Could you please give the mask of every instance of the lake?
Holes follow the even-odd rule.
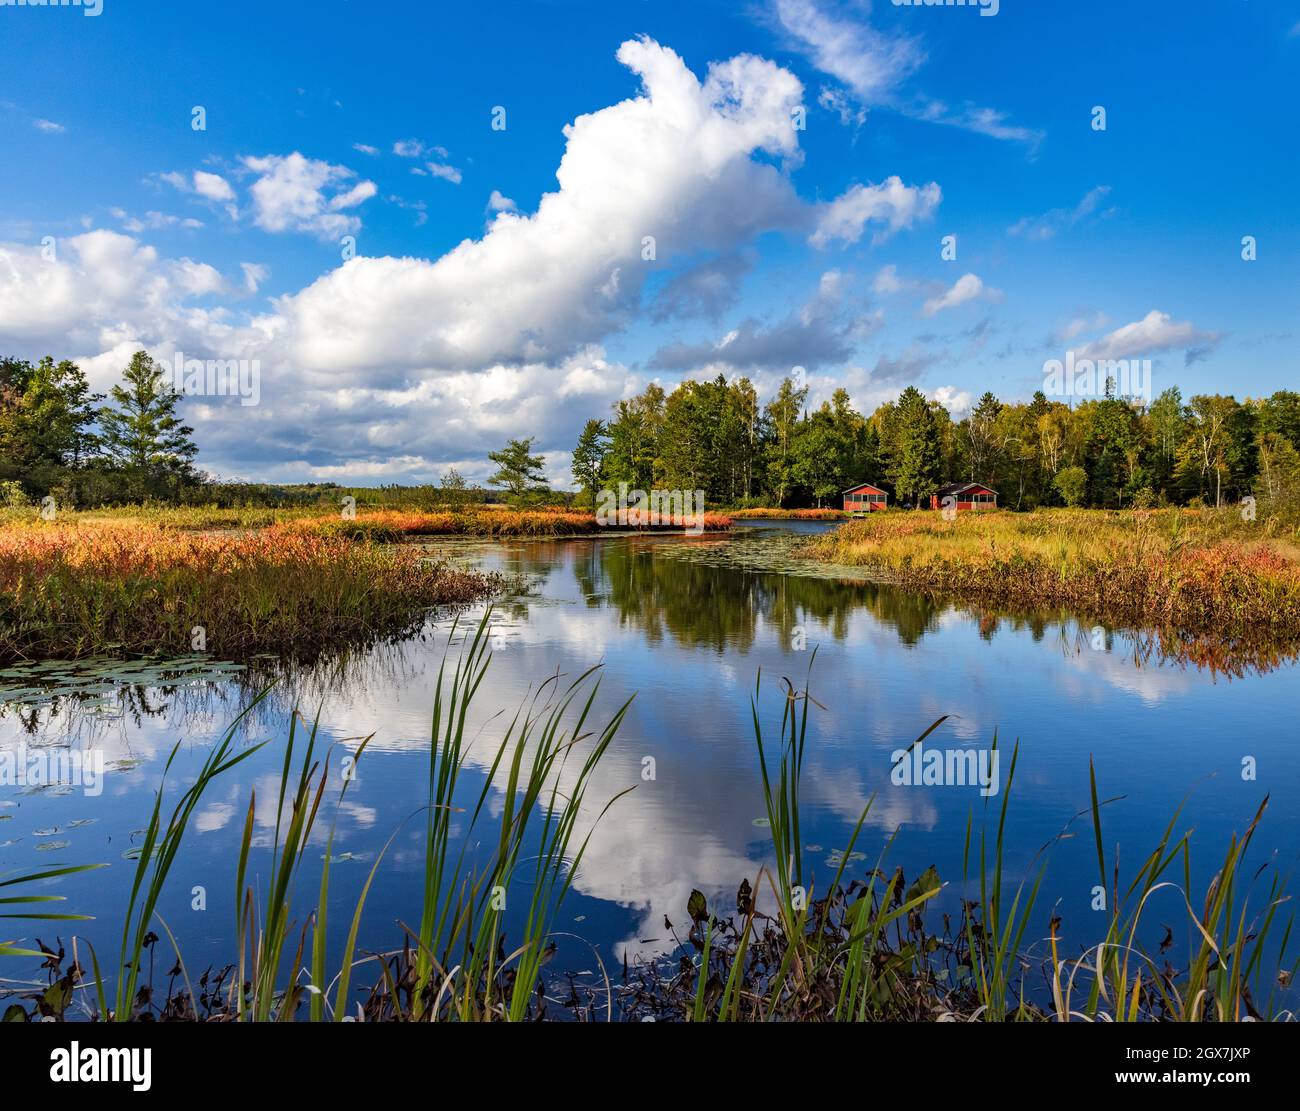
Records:
[[[909,880],[932,864],[948,884],[936,907],[954,913],[960,904],[968,821],[997,823],[1014,748],[1018,753],[1007,818],[1007,873],[1015,883],[1048,864],[1028,947],[1041,952],[1050,911],[1060,915],[1068,952],[1100,937],[1104,915],[1093,909],[1099,872],[1090,816],[1089,761],[1095,763],[1108,857],[1117,845],[1125,884],[1183,804],[1176,831],[1193,830],[1191,903],[1198,908],[1232,834],[1243,832],[1266,795],[1272,796],[1250,858],[1292,872],[1300,840],[1297,674],[1291,656],[1235,674],[1160,655],[1150,641],[1058,615],[997,615],[930,600],[796,559],[795,548],[818,524],[765,522],[738,527],[731,536],[608,536],[588,540],[429,543],[429,551],[507,573],[517,586],[495,606],[492,663],[476,704],[467,805],[472,806],[502,730],[517,707],[551,674],[575,677],[598,663],[602,673],[592,718],[598,727],[630,697],[631,709],[587,791],[590,812],[631,786],[597,825],[561,916],[557,969],[586,973],[664,954],[674,945],[665,917],[685,936],[687,898],[698,888],[719,911],[732,910],[737,887],[769,854],[750,703],[760,674],[758,709],[768,738],[780,732],[783,676],[813,696],[803,775],[802,839],[815,884],[826,884],[865,805],[875,796],[847,875],[901,865]],[[331,895],[335,950],[375,857],[392,837],[367,904],[360,946],[373,951],[401,945],[400,922],[419,920],[423,819],[434,680],[455,620],[459,641],[483,614],[480,607],[431,619],[420,636],[286,671],[240,727],[239,744],[270,743],[213,786],[197,813],[160,908],[192,972],[233,959],[235,855],[253,790],[258,845],[249,878],[265,880],[284,742],[292,708],[319,720],[322,739],[349,747],[374,734],[337,817]],[[106,969],[113,964],[139,838],[171,747],[180,744],[168,785],[190,781],[210,745],[276,668],[270,660],[227,669],[196,659],[179,671],[67,668],[4,673],[0,755],[68,749],[101,754],[107,768],[99,795],[69,786],[0,785],[0,872],[105,861],[109,869],[49,882],[46,891],[70,896],[65,909],[97,916],[74,931],[94,944]],[[988,753],[996,736],[1000,773],[990,794],[976,784],[897,784],[892,757],[942,717],[924,750]],[[1165,892],[1144,920],[1143,942],[1154,950],[1166,926],[1185,944],[1190,924],[1176,892]],[[328,822],[319,824],[298,907],[312,906]],[[4,936],[69,939],[69,923],[13,923]]]

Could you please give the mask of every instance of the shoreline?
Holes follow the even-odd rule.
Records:
[[[1219,638],[1223,643],[1259,641],[1261,634],[1300,638],[1300,550],[1289,538],[1269,537],[1234,528],[1220,517],[1197,521],[1180,512],[1056,510],[1020,515],[1004,511],[970,514],[948,522],[933,514],[880,514],[810,539],[799,549],[802,557],[865,572],[874,581],[952,601],[1031,610],[1067,610],[1119,626],[1171,631],[1179,636]]]

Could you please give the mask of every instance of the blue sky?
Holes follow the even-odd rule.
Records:
[[[842,384],[865,412],[912,383],[960,413],[985,390],[1024,399],[1043,383],[1043,363],[1067,352],[1152,360],[1154,388],[1257,395],[1297,384],[1300,3],[1064,3],[1001,0],[997,10],[802,0],[446,5],[328,1],[307,6],[103,0],[103,12],[0,4],[0,150],[0,353],[77,357],[102,390],[141,346],[157,356],[257,360],[257,405],[222,396],[186,399],[205,467],[229,477],[370,482],[434,480],[450,465],[481,478],[488,452],[510,436],[534,435],[558,481],[581,423],[656,378],[667,385],[689,374],[747,374],[766,396],[794,366],[803,367],[815,401]],[[1241,259],[1245,235],[1257,237],[1257,260]],[[957,259],[941,258],[942,237],[956,236]],[[1093,129],[1093,107],[1106,108],[1106,130]]]

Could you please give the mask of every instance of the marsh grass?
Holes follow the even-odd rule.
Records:
[[[1231,512],[1183,510],[1141,511],[1043,510],[1026,514],[1002,512],[963,513],[953,522],[929,512],[885,513],[849,523],[808,543],[804,553],[822,561],[866,568],[875,575],[910,590],[988,604],[1034,608],[1062,607],[1103,620],[1168,629],[1175,636],[1212,634],[1224,641],[1248,641],[1300,632],[1300,538],[1273,522],[1250,525]]]
[[[1192,903],[1190,834],[1174,835],[1181,808],[1172,817],[1161,838],[1126,887],[1121,885],[1117,850],[1108,862],[1103,839],[1095,769],[1090,767],[1091,808],[1101,888],[1109,893],[1109,925],[1104,938],[1073,963],[1052,959],[1052,993],[1058,1019],[1108,1017],[1114,1021],[1131,1021],[1150,1011],[1180,1022],[1260,1020],[1280,1014],[1279,994],[1292,983],[1298,961],[1285,966],[1294,928],[1294,911],[1288,912],[1287,880],[1271,860],[1250,873],[1244,859],[1269,802],[1266,796],[1242,835],[1234,834],[1198,909]],[[1175,894],[1183,904],[1191,937],[1187,964],[1180,972],[1161,959],[1163,943],[1154,954],[1139,943],[1139,926],[1148,903],[1163,889]],[[1080,976],[1088,987],[1079,1011],[1073,1007]],[[1262,897],[1253,890],[1268,876]],[[1267,963],[1275,950],[1282,967]],[[1177,868],[1176,879],[1162,878]],[[1055,954],[1055,927],[1051,939]]]
[[[445,536],[468,536],[490,538],[551,538],[598,535],[612,530],[603,525],[594,513],[562,509],[519,510],[502,508],[436,511],[390,510],[360,513],[355,518],[347,519],[337,516],[295,519],[288,527],[321,536],[340,536],[393,544],[406,539]],[[703,525],[706,532],[726,531],[731,525],[730,517],[705,513]],[[679,519],[674,523],[625,527],[627,531],[669,532],[682,529],[684,523]]]
[[[532,537],[543,538],[595,534],[608,531],[591,511],[557,506],[525,509],[478,504],[438,508],[389,508],[357,504],[355,516],[344,518],[340,508],[331,511],[321,506],[247,507],[136,505],[86,510],[60,510],[54,522],[42,522],[37,507],[0,508],[0,530],[33,528],[53,524],[84,528],[138,527],[177,532],[254,532],[280,526],[317,535],[392,542],[423,536]],[[729,516],[709,512],[705,516],[705,531],[723,531],[729,526]],[[642,526],[642,532],[682,527],[677,525]]]
[[[422,558],[417,553],[313,535],[280,527],[245,535],[194,534],[135,523],[95,526],[56,523],[0,530],[0,663],[49,658],[77,658],[93,655],[186,655],[194,649],[194,629],[204,629],[204,650],[233,660],[264,652],[301,656],[411,630],[432,606],[478,600],[500,589],[502,580]]]
[[[164,787],[159,787],[138,857],[123,922],[115,992],[110,1005],[97,956],[93,950],[100,1015],[113,1021],[126,1022],[147,1012],[151,1001],[151,988],[140,988],[143,955],[150,943],[155,918],[176,944],[172,932],[157,911],[158,902],[193,815],[202,798],[214,780],[255,753],[262,745],[252,746],[236,752],[234,746],[240,723],[254,707],[250,706],[237,716],[205,758],[192,785],[184,791],[164,822],[163,813]],[[179,742],[170,753],[163,772],[164,783],[180,747]]]
[[[555,914],[579,867],[595,826],[624,791],[605,802],[584,837],[577,841],[577,824],[595,768],[620,727],[631,700],[623,704],[597,733],[586,729],[599,688],[598,668],[591,669],[566,684],[557,673],[541,684],[516,711],[491,762],[457,850],[452,833],[459,783],[467,755],[466,721],[489,664],[486,616],[450,672],[444,659],[437,680],[430,749],[423,900],[418,930],[407,932],[416,950],[405,949],[385,978],[385,991],[371,994],[367,1017],[415,1020],[518,1021],[529,1017],[545,997],[539,992],[541,968],[552,952],[551,932]],[[466,865],[465,848],[480,824],[494,787],[501,791],[502,808],[487,859],[473,868]],[[528,892],[515,949],[506,950],[503,913],[506,900],[522,887]]]
[[[852,515],[842,510],[830,508],[812,508],[784,509],[777,507],[753,507],[728,511],[728,516],[739,519],[764,519],[827,521],[848,520]]]
[[[7,888],[19,891],[0,894],[0,920],[53,921],[82,921],[90,919],[87,915],[39,910],[17,909],[66,901],[66,896],[34,893],[19,886],[39,884],[66,876],[105,867],[104,863],[61,867],[0,877],[0,892]],[[0,940],[0,956],[43,957],[42,952],[21,948],[13,942]]]
[[[345,1018],[405,1021],[518,1021],[534,1017],[547,1006],[540,971],[554,953],[553,924],[596,825],[623,792],[606,801],[593,820],[583,805],[598,762],[614,738],[631,702],[624,702],[600,728],[588,725],[599,690],[598,667],[570,680],[553,674],[527,696],[505,728],[471,810],[462,781],[470,748],[470,710],[490,663],[490,609],[453,656],[458,630],[453,626],[435,687],[427,804],[403,826],[421,816],[425,822],[423,904],[416,928],[398,924],[406,939],[398,951],[356,955],[365,902],[388,848],[378,854],[354,905],[341,961],[330,976],[327,955],[334,822],[354,775],[344,775],[324,847],[315,908],[295,918],[294,897],[306,887],[307,846],[323,843],[316,832],[330,780],[330,752],[320,753],[319,726],[292,716],[280,772],[268,878],[263,888],[248,881],[256,851],[253,836],[256,795],[250,795],[235,871],[237,956],[234,965],[213,976],[205,971],[197,996],[177,939],[158,911],[159,899],[199,800],[219,777],[261,748],[231,749],[240,723],[256,706],[248,706],[208,754],[194,780],[167,816],[160,787],[133,875],[117,970],[103,968],[93,949],[94,980],[85,983],[79,969],[57,970],[59,981],[93,994],[92,1016],[108,1020],[341,1021]],[[144,984],[146,958],[151,970],[156,924],[168,937],[184,987],[156,1000],[151,974]],[[363,999],[353,999],[351,985],[358,968],[380,969]],[[354,771],[370,739],[357,738],[346,764]],[[14,886],[82,869],[72,868],[14,878]],[[42,994],[37,1012],[63,1017]],[[506,905],[523,907],[509,916],[514,940],[507,941]],[[491,830],[485,824],[495,797],[500,805]],[[51,957],[51,953],[8,947],[7,952]],[[59,897],[23,895],[14,900],[28,902]]]

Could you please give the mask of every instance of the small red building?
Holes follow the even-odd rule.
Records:
[[[981,484],[972,482],[944,484],[931,498],[931,508],[937,510],[945,508],[954,508],[959,511],[989,509],[997,509],[997,492]]]
[[[883,510],[887,507],[888,494],[882,489],[870,483],[862,483],[843,492],[843,509],[847,512],[866,512]]]

